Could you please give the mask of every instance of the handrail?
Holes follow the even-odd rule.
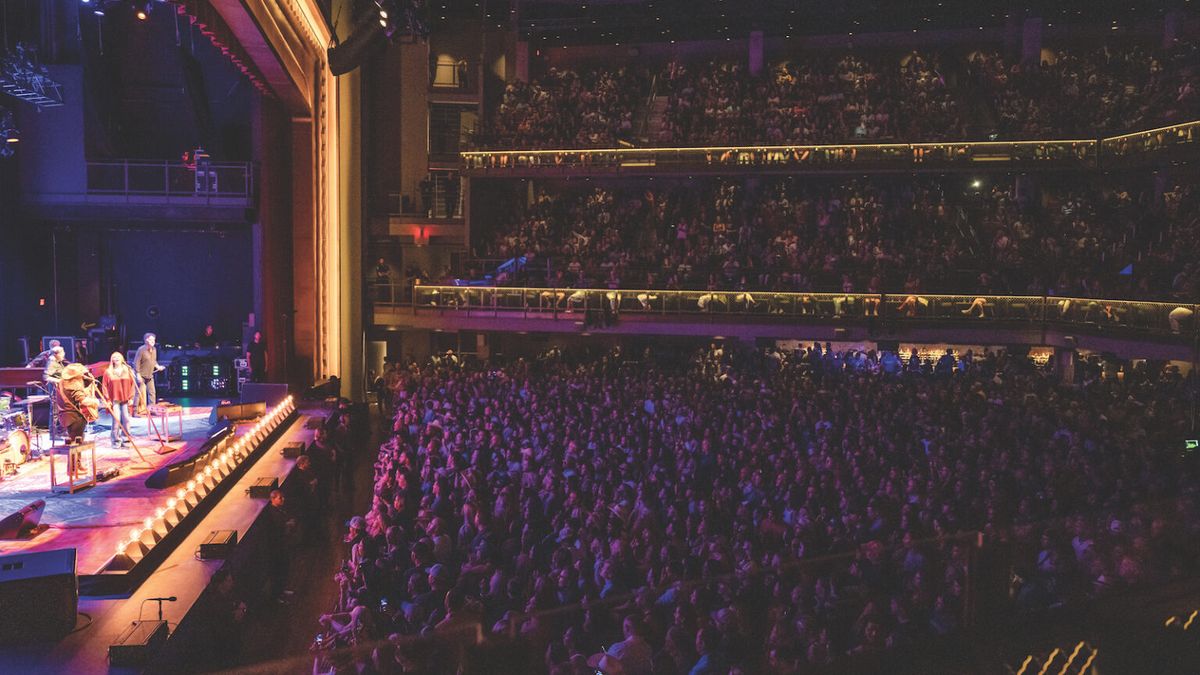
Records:
[[[202,162],[191,165],[171,160],[103,160],[86,162],[87,178],[86,189],[88,194],[220,198],[252,198],[255,191],[253,162]]]
[[[1192,339],[1196,337],[1198,304],[1047,296],[910,293],[820,293],[720,290],[599,289],[387,284],[375,286],[377,305],[410,306],[415,310],[479,310],[497,315],[514,313],[567,318],[591,311],[653,315],[759,316],[770,319],[822,320],[885,319],[889,321],[990,323],[1001,322],[1038,326],[1051,324],[1096,327]]]
[[[957,166],[982,166],[992,164],[1089,168],[1100,167],[1104,160],[1118,161],[1138,152],[1148,152],[1182,146],[1200,141],[1200,120],[1100,139],[1059,139],[992,141],[947,141],[908,143],[859,143],[792,145],[757,145],[579,149],[524,149],[463,151],[460,155],[464,171],[531,169],[633,169],[653,167],[737,167],[783,169],[806,168],[835,168],[869,163],[895,169],[939,168]]]

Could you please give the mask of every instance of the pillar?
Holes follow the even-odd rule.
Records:
[[[1054,360],[1054,368],[1055,374],[1059,381],[1064,384],[1070,385],[1075,382],[1075,366],[1076,354],[1074,348],[1055,347],[1053,356]]]
[[[515,57],[515,76],[517,81],[524,82],[529,82],[529,43],[526,41],[518,41],[516,44]]]
[[[1037,187],[1036,183],[1031,175],[1025,173],[1017,175],[1015,183],[1015,190],[1017,202],[1022,209],[1027,208],[1037,196]]]
[[[1179,37],[1181,25],[1184,21],[1184,14],[1180,9],[1175,9],[1165,13],[1162,40],[1162,48],[1168,49],[1174,46]]]
[[[1028,64],[1040,64],[1041,59],[1043,20],[1037,17],[1025,18],[1022,34],[1022,62]]]
[[[748,43],[748,71],[751,76],[757,76],[761,74],[764,66],[764,38],[763,31],[759,30],[755,30],[750,33]]]

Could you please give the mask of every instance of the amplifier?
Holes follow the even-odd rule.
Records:
[[[167,622],[159,620],[135,621],[118,639],[115,643],[109,646],[108,654],[110,666],[121,667],[139,666],[147,663],[156,650],[167,640],[169,632]]]
[[[272,490],[277,489],[279,485],[278,477],[258,477],[249,489],[249,496],[253,499],[268,499]]]
[[[281,449],[281,453],[285,458],[292,459],[296,459],[305,452],[305,444],[302,442],[290,442],[283,445]]]
[[[237,530],[216,530],[211,532],[199,546],[199,557],[203,560],[226,559],[231,555],[237,543]]]

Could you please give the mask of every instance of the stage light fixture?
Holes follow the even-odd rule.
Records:
[[[135,15],[139,21],[145,21],[149,18],[147,12],[143,9],[138,9]]]

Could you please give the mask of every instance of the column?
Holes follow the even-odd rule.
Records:
[[[1041,18],[1033,17],[1025,19],[1022,34],[1022,62],[1029,64],[1040,64],[1041,58],[1042,38],[1043,22]]]
[[[764,38],[763,31],[759,30],[755,30],[750,33],[748,43],[748,71],[751,76],[757,76],[761,74],[764,66]]]
[[[519,41],[516,43],[515,60],[516,80],[522,82],[529,82],[529,45],[527,41]]]
[[[1055,374],[1061,383],[1070,385],[1074,383],[1075,379],[1075,366],[1076,354],[1074,348],[1055,347],[1053,357]]]
[[[1181,25],[1184,21],[1184,13],[1177,8],[1166,13],[1164,19],[1164,26],[1162,40],[1162,48],[1168,49],[1174,46],[1179,37],[1180,29]]]

